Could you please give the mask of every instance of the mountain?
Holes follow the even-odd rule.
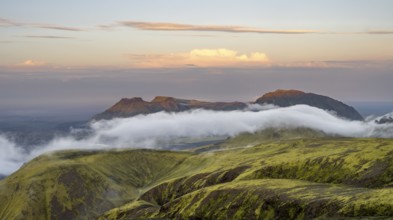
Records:
[[[393,123],[393,112],[391,113],[389,113],[379,117],[375,119],[375,122],[378,124],[388,124]]]
[[[364,120],[363,118],[354,108],[332,98],[312,93],[306,93],[302,91],[294,90],[275,90],[277,91],[267,93],[262,96],[256,100],[256,103],[261,104],[271,104],[282,107],[286,107],[299,104],[303,104],[312,106],[326,110],[335,112],[338,116],[346,118],[352,120]]]
[[[210,102],[194,100],[179,99],[171,97],[161,96],[155,97],[151,102],[145,101],[141,97],[129,98],[124,98],[108,109],[101,113],[93,117],[93,120],[110,119],[118,117],[130,117],[141,114],[148,114],[162,111],[171,112],[179,112],[194,109],[202,109],[222,111],[240,110],[245,109],[248,105],[253,103],[262,104],[273,104],[281,107],[285,107],[300,104],[308,105],[335,112],[338,116],[352,120],[363,120],[363,117],[353,108],[341,102],[328,97],[311,93],[306,93],[296,90],[277,90],[277,91],[267,93],[253,102],[248,103],[240,102]]]
[[[380,124],[384,124],[393,123],[393,117],[382,117],[381,119],[377,120],[376,119],[376,123]]]
[[[63,151],[40,156],[24,165],[20,170],[0,181],[0,219],[246,219],[388,219],[393,217],[393,161],[392,157],[393,139],[361,139],[330,137],[311,132],[302,135],[302,130],[290,131],[287,136],[284,130],[248,134],[228,140],[220,145],[221,149],[198,153],[194,152],[177,152],[139,149],[98,151]],[[272,137],[269,141],[263,137]]]
[[[188,110],[202,108],[200,109],[215,110],[225,111],[238,110],[243,109],[247,107],[247,103],[237,102],[209,102],[194,100],[178,99],[171,97],[161,96],[157,96],[150,102],[145,101],[141,98],[138,97],[129,99],[128,98],[124,98],[114,105],[102,113],[97,115],[93,117],[94,120],[107,119],[118,117],[130,117],[141,114],[147,114],[154,113],[162,111],[171,112],[179,112]]]

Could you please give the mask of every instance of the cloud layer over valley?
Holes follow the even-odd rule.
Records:
[[[147,115],[140,115],[135,117],[93,122],[89,125],[89,135],[81,139],[72,135],[56,138],[44,146],[37,147],[28,152],[5,138],[4,136],[0,136],[0,174],[7,175],[15,171],[25,162],[41,154],[57,150],[72,149],[102,149],[125,148],[147,148],[164,149],[169,148],[173,140],[181,138],[204,138],[216,136],[234,136],[244,132],[253,132],[268,128],[291,128],[304,127],[322,131],[328,134],[352,137],[376,137],[393,138],[393,124],[379,125],[372,121],[366,122],[345,120],[337,117],[332,113],[316,108],[304,105],[298,105],[285,108],[272,108],[272,106],[250,106],[249,110],[224,112],[218,111],[196,110],[178,113],[167,113],[163,112]]]

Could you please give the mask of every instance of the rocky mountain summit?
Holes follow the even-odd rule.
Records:
[[[312,93],[306,93],[301,91],[295,90],[275,90],[277,91],[267,93],[262,96],[256,100],[256,103],[261,104],[271,104],[282,107],[286,107],[295,105],[299,104],[303,104],[312,106],[326,110],[335,112],[338,116],[353,120],[364,120],[362,116],[352,107],[345,104],[329,97]]]
[[[141,114],[149,114],[158,112],[162,111],[171,112],[179,112],[188,110],[193,109],[201,109],[226,111],[237,110],[243,109],[247,107],[247,103],[237,102],[209,102],[194,100],[179,99],[171,97],[161,96],[156,96],[151,102],[145,101],[141,97],[130,98],[132,99],[124,98],[117,103],[102,113],[97,115],[92,118],[98,120],[105,119],[109,119],[117,117],[130,117]]]
[[[265,94],[254,102],[209,102],[205,101],[181,99],[164,96],[157,96],[151,102],[146,101],[139,97],[129,98],[124,98],[105,111],[93,117],[93,120],[95,120],[130,117],[142,114],[149,114],[162,111],[169,112],[179,112],[194,109],[201,109],[221,111],[243,110],[250,104],[273,104],[282,107],[286,107],[299,104],[303,104],[308,105],[326,110],[335,112],[338,116],[352,120],[363,120],[363,118],[354,108],[334,99],[324,96],[311,93],[307,93],[296,90],[278,90]]]

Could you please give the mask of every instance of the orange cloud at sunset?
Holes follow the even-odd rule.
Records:
[[[19,66],[28,67],[35,67],[42,66],[46,65],[46,63],[42,61],[37,61],[29,59],[23,62],[24,63],[19,64]]]
[[[202,25],[182,24],[178,23],[158,22],[151,22],[129,21],[123,21],[118,23],[121,25],[134,28],[142,30],[161,31],[208,31],[221,32],[244,33],[248,33],[271,34],[301,34],[318,33],[320,32],[315,30],[297,29],[290,29],[286,30],[280,29],[265,29],[249,27],[237,26],[208,25]]]
[[[259,52],[255,52],[248,54],[242,54],[236,51],[223,48],[218,49],[195,49],[187,53],[158,54],[145,55],[133,54],[126,54],[127,58],[130,60],[132,65],[134,66],[146,68],[172,67],[193,66],[203,67],[248,66],[259,66],[266,65],[269,61],[268,57],[263,53]]]

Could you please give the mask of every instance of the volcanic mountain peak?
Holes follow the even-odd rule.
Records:
[[[271,104],[282,107],[286,107],[300,104],[304,104],[326,110],[335,112],[338,116],[353,120],[364,120],[362,116],[352,107],[345,104],[339,101],[326,96],[316,94],[312,93],[307,93],[297,90],[276,90],[275,92],[271,92],[264,95],[256,100],[256,103],[261,104]]]
[[[169,102],[176,101],[176,99],[172,97],[166,96],[157,96],[150,102]]]
[[[123,98],[109,109],[107,110],[115,112],[117,111],[122,112],[126,112],[132,109],[138,108],[139,109],[144,107],[148,102],[144,101],[142,98],[138,97],[133,97],[135,98]]]
[[[117,103],[120,104],[124,104],[137,103],[146,102],[140,97],[135,97],[131,98],[123,98]]]
[[[298,90],[287,90],[279,89],[273,92],[269,92],[263,95],[262,98],[273,97],[284,97],[297,96],[305,94],[305,92]]]
[[[133,97],[135,98],[123,98],[112,106],[112,107],[107,110],[114,111],[127,111],[131,108],[134,108],[138,106],[144,106],[147,102],[142,99],[143,98],[137,97]]]
[[[184,111],[192,109],[205,109],[210,110],[225,111],[238,110],[243,109],[247,107],[247,103],[235,102],[208,102],[195,100],[177,99],[172,97],[164,96],[157,96],[150,102],[145,101],[139,97],[129,99],[125,98],[122,99],[117,103],[102,113],[97,115],[92,118],[96,120],[105,119],[109,119],[117,117],[130,117],[141,114],[147,114],[154,113],[162,111],[171,112],[177,112]]]

